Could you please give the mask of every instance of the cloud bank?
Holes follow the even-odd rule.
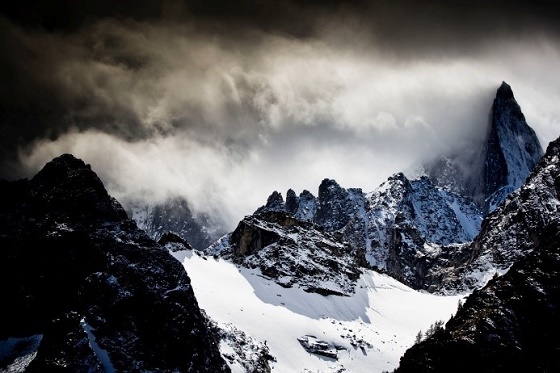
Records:
[[[307,189],[314,193],[322,178],[334,178],[344,186],[372,190],[392,173],[402,171],[424,158],[465,145],[470,138],[483,135],[495,91],[503,79],[510,84],[529,122],[544,145],[560,134],[560,47],[555,22],[547,22],[553,15],[546,6],[532,8],[518,1],[503,14],[486,2],[446,2],[427,1],[422,7],[406,1],[397,6],[375,1],[351,6],[329,1],[328,5],[245,1],[239,8],[230,9],[222,2],[213,2],[213,7],[195,2],[158,2],[154,12],[139,10],[132,14],[120,9],[107,13],[101,5],[92,6],[91,17],[82,16],[35,25],[13,14],[0,18],[1,42],[7,52],[0,57],[0,73],[4,83],[0,89],[2,176],[11,178],[31,175],[53,157],[68,151],[90,163],[117,199],[136,198],[160,201],[172,195],[185,195],[195,210],[219,214],[229,228],[264,202],[272,190]]]

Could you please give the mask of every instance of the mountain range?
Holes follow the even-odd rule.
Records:
[[[0,369],[7,371],[257,371],[383,371],[399,367],[396,371],[509,371],[520,367],[532,371],[551,371],[559,366],[555,334],[558,304],[558,209],[560,205],[560,139],[552,142],[545,153],[515,99],[511,87],[504,81],[496,92],[486,133],[463,150],[425,161],[419,175],[394,174],[373,191],[342,187],[333,179],[323,179],[316,196],[304,189],[299,195],[291,188],[284,196],[276,190],[254,214],[244,217],[234,231],[225,234],[212,216],[193,214],[186,199],[176,198],[159,205],[129,203],[126,210],[108,194],[100,180],[87,164],[67,154],[53,159],[32,180],[0,181],[0,263],[6,316],[0,320]],[[417,327],[431,330],[412,347]],[[459,308],[447,323],[430,324],[454,312],[460,299]]]

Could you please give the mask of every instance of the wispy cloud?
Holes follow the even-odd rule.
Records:
[[[51,158],[68,151],[90,163],[117,198],[136,197],[158,200],[177,194],[186,196],[197,211],[220,212],[229,227],[264,202],[271,190],[306,189],[314,192],[323,177],[335,178],[345,186],[371,190],[389,176],[430,155],[465,145],[467,138],[483,135],[495,90],[504,79],[510,83],[529,122],[545,144],[560,134],[560,64],[560,47],[552,30],[531,28],[507,34],[500,27],[511,30],[506,17],[486,36],[461,22],[451,27],[431,13],[409,20],[395,8],[382,10],[381,15],[394,17],[394,24],[368,10],[364,15],[342,6],[319,13],[293,3],[282,11],[287,14],[303,9],[291,28],[286,20],[275,22],[269,8],[262,14],[273,23],[268,28],[263,21],[246,24],[240,21],[258,16],[234,13],[234,23],[222,23],[225,17],[204,14],[197,8],[179,6],[155,19],[100,17],[63,32],[18,26],[4,18],[0,22],[3,34],[2,44],[11,46],[11,54],[0,57],[0,69],[4,82],[0,96],[6,113],[3,117],[3,174],[30,175]],[[17,158],[6,156],[18,144]],[[481,29],[488,31],[489,23],[483,18]],[[23,168],[8,168],[15,163]]]

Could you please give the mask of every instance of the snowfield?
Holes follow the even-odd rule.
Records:
[[[397,367],[401,356],[413,343],[419,330],[424,331],[437,320],[447,321],[456,310],[458,301],[465,296],[438,296],[416,291],[385,275],[372,271],[365,271],[358,281],[355,294],[351,297],[325,296],[305,292],[299,288],[284,288],[263,276],[258,269],[247,269],[225,260],[201,256],[190,251],[171,253],[184,264],[200,307],[220,326],[226,327],[232,324],[238,329],[267,346],[270,354],[277,360],[269,362],[273,372],[377,372],[390,371]],[[338,349],[338,359],[307,352],[297,338],[312,336]],[[235,373],[245,371],[240,365],[228,362]],[[231,348],[222,343],[222,354],[231,352]]]

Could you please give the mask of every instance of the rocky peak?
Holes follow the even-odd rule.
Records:
[[[129,219],[121,206],[109,196],[96,174],[84,163],[70,155],[64,155],[48,163],[31,181],[0,182],[0,279],[4,304],[9,304],[0,320],[0,340],[12,337],[28,337],[37,342],[35,358],[28,367],[21,366],[17,349],[5,356],[12,356],[19,371],[186,371],[224,372],[229,370],[219,353],[217,337],[199,308],[184,268],[167,250],[152,240]],[[2,360],[2,368],[13,363]]]
[[[317,212],[314,220],[317,224],[322,225],[327,231],[334,231],[342,228],[348,223],[352,216],[356,207],[348,191],[340,186],[335,180],[329,179],[324,179],[320,185],[318,191],[318,195]]]
[[[100,220],[115,222],[128,218],[122,206],[114,198],[110,197],[100,179],[91,169],[90,165],[86,165],[83,161],[70,154],[64,154],[47,163],[30,182],[34,197],[39,206],[43,205],[49,209],[49,213],[64,215],[66,219]]]
[[[274,209],[282,210],[284,206],[284,201],[281,193],[275,191],[268,197],[267,201],[266,206],[269,210],[276,210]]]
[[[271,211],[284,211],[286,210],[286,206],[283,199],[282,194],[277,191],[273,191],[271,195],[267,198],[267,201],[265,205],[260,207],[261,208],[257,209],[255,213],[260,214],[264,212]]]
[[[297,212],[299,205],[299,199],[296,195],[295,191],[292,189],[287,190],[285,207],[287,212],[291,214],[295,214]]]
[[[533,129],[529,127],[521,110],[513,95],[511,87],[504,81],[498,90],[491,109],[490,120],[490,125],[485,152],[483,174],[485,202],[485,210],[492,211],[512,191],[520,187],[542,156],[543,152],[539,141]]]
[[[497,91],[496,95],[496,99],[506,100],[509,99],[513,99],[514,97],[513,92],[510,85],[503,81]]]
[[[506,197],[510,193],[521,186],[541,157],[543,153],[540,143],[534,132],[526,122],[520,107],[514,97],[511,86],[503,81],[496,93],[490,112],[487,131],[484,137],[460,149],[454,149],[448,154],[437,157],[423,166],[425,172],[436,185],[463,195],[475,201],[486,214],[495,209]]]

